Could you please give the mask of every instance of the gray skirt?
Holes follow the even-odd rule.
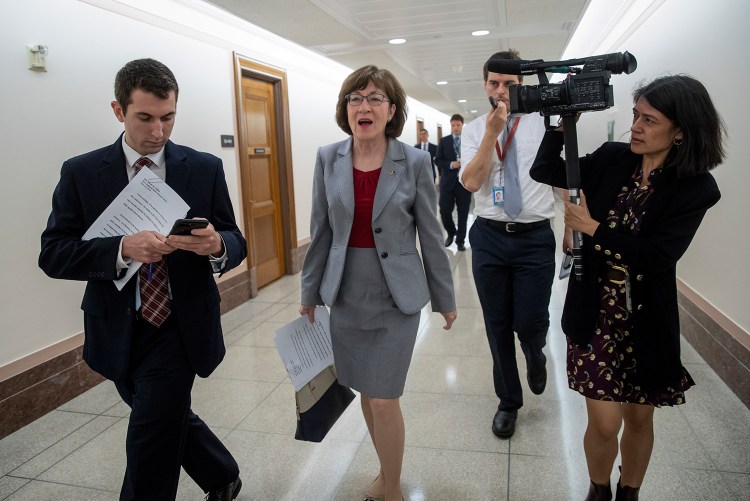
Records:
[[[330,323],[334,361],[340,384],[347,386],[369,397],[390,399],[402,396],[419,326],[420,313],[408,315],[399,310],[392,297],[384,277],[376,248],[349,248],[338,294],[330,312]]]

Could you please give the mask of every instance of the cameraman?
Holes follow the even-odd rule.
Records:
[[[545,131],[543,119],[539,114],[509,116],[509,85],[523,82],[520,76],[489,72],[487,62],[483,69],[485,94],[497,102],[497,108],[465,125],[462,136],[460,182],[468,190],[475,193],[475,221],[469,232],[474,280],[482,307],[486,331],[493,359],[494,388],[500,402],[491,428],[497,437],[508,438],[514,434],[518,408],[523,406],[523,396],[515,354],[515,331],[518,335],[527,364],[527,381],[532,392],[540,395],[546,387],[546,358],[543,352],[549,325],[549,303],[555,268],[555,241],[549,220],[554,214],[554,197],[551,187],[531,180],[529,172]],[[495,53],[490,59],[520,59],[517,50]]]

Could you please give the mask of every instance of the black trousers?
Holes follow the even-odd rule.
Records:
[[[468,214],[471,203],[472,193],[465,189],[456,179],[453,183],[441,183],[439,198],[439,210],[442,223],[444,228],[449,236],[455,235],[456,244],[464,244],[466,235]],[[453,216],[454,206],[457,210],[457,227],[453,220]]]
[[[195,376],[184,351],[176,320],[171,317],[158,329],[143,320],[136,320],[130,365],[130,375],[126,381],[114,382],[121,397],[131,408],[126,441],[127,466],[120,496],[121,501],[175,500],[181,467],[206,492],[216,489],[236,479],[239,474],[239,467],[229,451],[207,426],[191,409],[191,391]]]
[[[477,218],[470,231],[470,240],[472,251],[472,270],[483,313],[486,332],[493,360],[493,377],[495,392],[500,401],[498,409],[503,410],[519,409],[523,404],[523,394],[515,354],[515,333],[517,333],[522,350],[526,358],[544,347],[550,322],[549,305],[555,270],[555,239],[551,226],[542,226],[527,232],[509,234],[493,229],[483,218]]]

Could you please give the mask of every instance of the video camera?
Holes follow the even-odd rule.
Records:
[[[548,117],[552,115],[574,115],[581,112],[604,110],[614,105],[612,87],[609,83],[611,74],[632,73],[637,67],[636,58],[627,52],[621,53],[613,53],[585,58],[560,61],[493,59],[488,60],[488,71],[511,75],[531,75],[537,73],[540,85],[511,85],[509,89],[510,113],[530,113],[539,111],[541,115]],[[562,83],[550,84],[545,72],[570,74]]]

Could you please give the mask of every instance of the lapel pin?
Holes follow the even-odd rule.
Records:
[[[391,170],[390,172],[389,170],[389,175],[393,176],[394,174],[395,176],[395,170]]]

